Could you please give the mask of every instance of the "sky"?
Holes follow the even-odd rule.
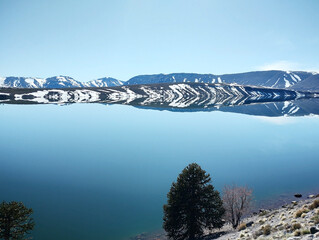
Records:
[[[189,72],[221,74],[273,69],[319,71],[319,13],[319,0],[262,0],[258,1],[250,0],[235,1],[193,0],[116,0],[112,1],[98,0],[56,0],[52,1],[34,0],[0,0],[0,76],[48,77],[60,75],[70,76],[82,82],[107,76],[123,80],[142,74]]]

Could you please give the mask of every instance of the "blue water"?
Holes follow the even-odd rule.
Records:
[[[214,186],[220,191],[225,184],[245,184],[254,189],[254,196],[257,201],[289,192],[310,191],[318,187],[319,179],[318,171],[319,167],[319,117],[274,118],[258,117],[233,113],[213,112],[193,112],[187,113],[138,109],[130,106],[91,104],[77,104],[64,106],[52,105],[0,105],[0,200],[11,201],[22,201],[29,207],[33,208],[36,227],[33,233],[34,239],[51,240],[110,239],[114,240],[126,239],[142,232],[152,231],[160,228],[162,223],[162,208],[171,184],[184,167],[195,161],[212,176]]]

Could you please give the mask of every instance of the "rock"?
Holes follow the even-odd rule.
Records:
[[[302,194],[298,193],[294,195],[296,198],[301,198],[302,196]]]
[[[293,201],[291,202],[293,205],[297,205],[297,201]]]
[[[319,230],[315,227],[311,227],[310,229],[310,233],[313,234],[315,234],[319,232]]]
[[[247,223],[246,222],[246,227],[251,227],[254,223],[255,222],[251,221]]]
[[[315,198],[315,195],[309,195],[308,198],[313,199],[311,198]]]

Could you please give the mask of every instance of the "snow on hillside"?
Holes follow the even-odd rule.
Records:
[[[120,86],[124,84],[120,81],[113,78],[103,78],[87,82],[81,82],[76,80],[71,77],[65,76],[54,76],[56,77],[44,78],[20,77],[4,77],[0,78],[0,87],[24,88],[70,88],[93,87],[101,87]]]
[[[106,78],[102,78],[95,80],[90,81],[82,84],[85,86],[88,87],[107,87],[120,86],[124,84],[120,81],[116,79],[108,77],[104,77]]]
[[[318,91],[319,87],[319,74],[314,72],[292,71],[277,71],[263,71],[242,73],[218,75],[208,74],[182,73],[164,74],[144,75],[136,76],[125,82],[120,81],[116,79],[108,77],[101,78],[87,82],[81,82],[67,76],[59,76],[48,78],[40,78],[10,77],[0,78],[0,87],[27,88],[69,88],[92,87],[112,87],[126,85],[146,84],[167,83],[219,83],[236,84],[248,86],[252,86],[276,88],[300,89],[310,91]]]

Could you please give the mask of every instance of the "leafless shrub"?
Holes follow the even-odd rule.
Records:
[[[225,186],[223,192],[223,205],[226,211],[225,214],[225,218],[232,224],[233,228],[237,228],[243,215],[248,211],[251,206],[252,200],[252,190],[246,187],[242,187],[234,185],[230,186]]]

